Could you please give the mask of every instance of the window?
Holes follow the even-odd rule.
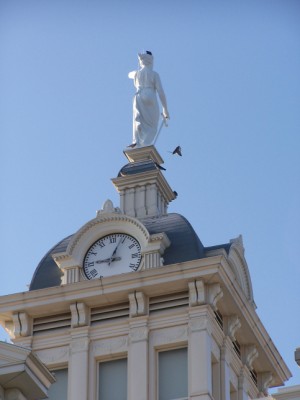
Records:
[[[67,400],[68,382],[68,370],[66,369],[59,369],[61,370],[57,370],[51,371],[55,377],[56,381],[51,385],[49,390],[48,391],[48,399],[53,400]]]
[[[114,361],[101,362],[99,365],[99,400],[110,400],[114,399],[121,400],[127,400],[127,359],[112,360]]]
[[[158,400],[182,400],[188,398],[188,377],[187,354],[187,348],[183,348],[179,349],[159,352],[158,357],[158,378],[159,382],[158,389]]]

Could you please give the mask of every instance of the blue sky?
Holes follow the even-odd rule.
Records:
[[[48,0],[1,0],[0,5],[0,176],[1,191],[0,206],[2,253],[0,295],[26,291],[38,262],[53,245],[75,231],[92,218],[108,197],[118,206],[118,196],[110,180],[126,162],[122,150],[131,142],[132,100],[134,89],[126,74],[137,67],[137,52],[143,49],[153,51],[156,69],[160,74],[167,97],[171,118],[169,127],[162,132],[156,146],[165,161],[165,177],[180,196],[169,206],[169,211],[183,214],[191,223],[205,246],[225,243],[242,233],[252,281],[258,314],[294,376],[287,384],[299,384],[299,369],[294,361],[294,349],[300,346],[299,285],[300,165],[299,161],[300,95],[300,2],[295,0],[197,0],[136,1]],[[169,152],[180,143],[184,157],[174,157]],[[0,339],[7,336],[0,330]]]

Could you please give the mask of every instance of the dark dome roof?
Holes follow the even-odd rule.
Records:
[[[142,222],[151,234],[165,232],[172,244],[166,250],[163,256],[165,265],[188,261],[205,257],[205,250],[199,238],[189,222],[182,216],[176,213],[172,213],[159,217],[153,217],[141,219]],[[61,285],[62,272],[53,260],[52,255],[53,254],[65,251],[73,235],[71,235],[61,241],[50,250],[39,263],[34,274],[30,285],[29,290],[36,290]]]
[[[56,286],[60,286],[61,282],[62,272],[53,259],[51,254],[53,254],[65,251],[67,247],[69,242],[73,235],[72,234],[58,243],[48,251],[48,252],[43,258],[38,265],[35,271],[30,284],[29,290],[33,290],[46,288]]]
[[[158,165],[152,160],[142,160],[144,161],[132,162],[131,162],[122,167],[118,174],[118,177],[123,176],[132,175],[149,171],[159,169]]]
[[[169,248],[166,249],[163,256],[164,260],[164,265],[166,265],[188,261],[204,257],[204,248],[199,238],[190,223],[181,214],[172,213],[159,217],[155,217],[143,219],[141,221],[148,230],[150,234],[165,232],[172,243]]]

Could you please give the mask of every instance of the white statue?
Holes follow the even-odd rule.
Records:
[[[158,125],[160,112],[156,93],[158,93],[163,110],[162,115],[164,120],[169,119],[169,116],[166,99],[158,73],[153,70],[153,56],[151,52],[147,51],[144,53],[138,55],[140,69],[129,73],[129,78],[134,80],[134,85],[137,89],[133,101],[133,143],[128,147],[140,147],[152,145],[158,132]]]

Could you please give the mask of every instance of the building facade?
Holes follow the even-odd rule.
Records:
[[[181,215],[168,212],[168,204],[177,197],[163,175],[161,167],[163,160],[154,146],[125,151],[128,162],[112,181],[120,195],[120,207],[114,207],[109,199],[94,218],[72,235],[62,240],[47,253],[36,269],[28,292],[4,296],[0,300],[0,322],[9,333],[14,344],[33,353],[53,375],[55,380],[48,391],[48,399],[70,400],[245,400],[268,396],[268,388],[282,385],[290,377],[290,373],[255,311],[251,280],[245,256],[242,238],[238,237],[225,244],[207,247],[203,245],[189,222]]]

